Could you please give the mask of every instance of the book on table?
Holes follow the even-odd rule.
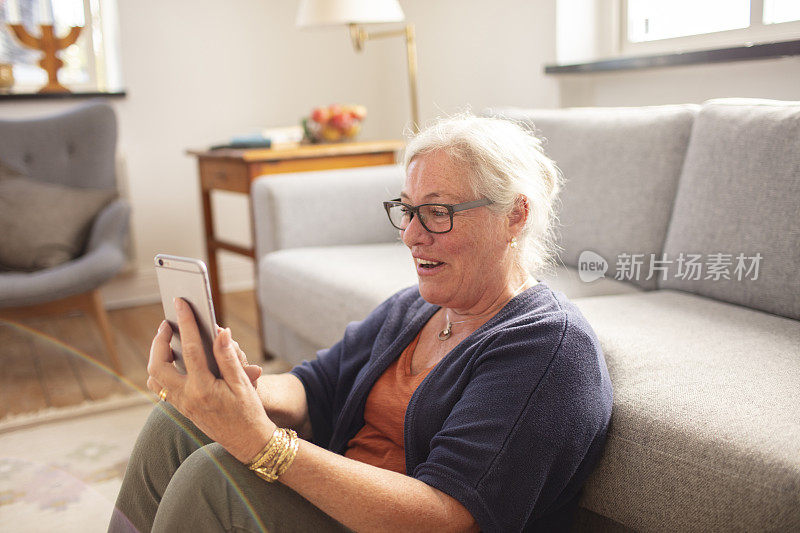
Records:
[[[301,126],[289,126],[285,127],[262,128],[247,134],[233,136],[227,144],[222,144],[210,147],[211,149],[236,148],[240,149],[251,148],[262,148],[283,149],[297,147],[301,142],[303,138],[303,130]]]

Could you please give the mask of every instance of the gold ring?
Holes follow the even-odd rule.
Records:
[[[158,393],[158,397],[159,397],[161,401],[166,401],[166,397],[168,392],[166,388],[162,388],[160,392]]]

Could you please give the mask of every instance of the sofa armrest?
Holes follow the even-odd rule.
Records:
[[[277,176],[263,176],[254,181],[251,189],[254,224],[254,238],[257,258],[276,250],[301,247],[391,242],[397,239],[397,231],[390,224],[383,209],[382,202],[399,196],[404,176],[402,168],[396,165],[379,166],[284,174]]]

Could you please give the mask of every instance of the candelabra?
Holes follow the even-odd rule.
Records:
[[[60,38],[56,37],[53,25],[43,24],[39,25],[41,32],[41,37],[33,37],[22,24],[8,24],[18,40],[25,46],[43,52],[44,56],[38,63],[48,74],[48,83],[40,89],[38,93],[47,93],[70,92],[67,88],[60,84],[58,80],[58,71],[64,64],[62,60],[57,57],[58,52],[75,43],[82,30],[81,26],[70,27],[69,32],[65,37]]]

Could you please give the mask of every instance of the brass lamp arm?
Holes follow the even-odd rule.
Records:
[[[351,23],[349,26],[351,37],[355,51],[358,52],[362,51],[367,40],[394,37],[405,36],[406,42],[410,97],[411,103],[412,128],[415,133],[419,132],[418,98],[417,95],[417,61],[414,24],[408,24],[403,28],[374,32],[368,32],[362,25]]]
[[[407,28],[401,28],[393,30],[388,30],[376,32],[368,32],[364,27],[359,24],[351,23],[349,26],[354,48],[357,51],[362,51],[366,41],[372,39],[372,40],[381,38],[403,36],[407,34]]]

